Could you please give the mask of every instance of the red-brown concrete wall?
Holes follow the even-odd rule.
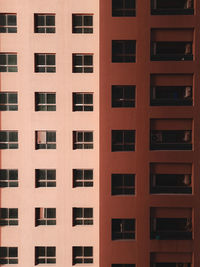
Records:
[[[137,267],[143,267],[150,266],[150,252],[180,253],[180,258],[187,252],[193,252],[193,266],[200,266],[199,242],[200,238],[200,215],[199,211],[200,203],[200,170],[199,166],[200,148],[200,126],[199,122],[200,102],[200,76],[199,72],[200,46],[200,0],[195,3],[195,16],[174,15],[170,16],[150,16],[150,0],[136,0],[136,17],[112,17],[112,0],[100,0],[100,6],[100,256],[100,267],[111,267],[111,263],[135,263]],[[165,74],[180,73],[194,74],[194,107],[153,107],[149,106],[150,90],[150,74]],[[170,61],[150,62],[150,36],[152,28],[194,28],[194,42],[195,60],[178,62]],[[178,241],[170,240],[166,241],[156,240],[150,240],[150,207],[189,207],[193,208],[194,241]],[[149,176],[150,166],[152,162],[191,163],[193,167],[194,188],[193,195],[149,195]],[[157,118],[172,119],[182,119],[186,118],[193,119],[193,151],[149,151],[150,119]],[[136,108],[111,108],[111,85],[125,85],[136,85]],[[136,196],[111,196],[111,173],[128,173],[136,173]],[[136,241],[111,241],[111,218],[136,218]],[[136,63],[111,63],[111,46],[112,40],[136,40]],[[115,129],[136,129],[136,152],[111,152],[111,132]],[[184,41],[184,31],[179,32]]]

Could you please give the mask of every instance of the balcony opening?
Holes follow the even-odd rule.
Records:
[[[192,211],[191,209],[175,208],[151,208],[150,231],[150,235],[151,239],[164,240],[192,240],[193,223],[192,222]]]
[[[194,5],[193,0],[175,0],[177,1],[171,0],[167,0],[169,1],[163,0],[151,0],[151,14],[154,15],[193,15],[194,13]]]
[[[190,86],[157,86],[151,88],[151,106],[190,106],[193,104],[192,93],[192,87]]]

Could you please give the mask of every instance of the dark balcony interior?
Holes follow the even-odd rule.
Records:
[[[190,218],[151,218],[151,239],[164,240],[191,240],[192,238],[192,219]]]
[[[151,140],[150,149],[153,150],[192,150],[192,131],[190,130],[152,130],[151,133]]]
[[[194,13],[194,9],[193,0],[166,0],[151,0],[151,14],[154,15],[193,15]]]
[[[151,106],[192,106],[193,102],[192,93],[192,87],[190,86],[157,86],[151,88],[151,100],[150,102]]]
[[[170,41],[172,42],[162,41],[164,42],[157,41],[159,42],[152,42],[151,45],[151,60],[154,61],[184,61],[184,60],[188,61],[193,60],[192,42],[183,42],[185,41],[180,42],[176,42]]]
[[[157,263],[151,263],[150,267],[191,267],[191,263],[175,262],[162,262]]]
[[[192,194],[191,177],[191,175],[189,174],[151,174],[150,177],[150,193],[155,194]]]

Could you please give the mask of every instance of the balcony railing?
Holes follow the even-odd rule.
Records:
[[[151,174],[150,179],[150,193],[155,194],[192,194],[191,177],[191,175],[187,174]]]
[[[151,239],[164,240],[191,240],[192,238],[192,222],[191,218],[151,218]]]
[[[193,104],[192,93],[192,87],[190,86],[158,86],[154,87],[151,87],[151,100],[150,102],[151,106],[190,106]]]
[[[154,61],[189,61],[193,60],[192,47],[192,42],[168,42],[164,41],[162,42],[158,41],[160,42],[152,42],[151,45],[151,60]]]
[[[152,130],[151,132],[151,136],[150,149],[153,150],[192,150],[192,131],[190,130]]]
[[[175,0],[177,1],[171,0],[167,0],[169,1],[163,0],[151,0],[151,14],[154,15],[194,15],[193,0]]]

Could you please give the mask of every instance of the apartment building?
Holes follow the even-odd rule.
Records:
[[[32,1],[2,0],[0,6],[0,79],[1,83],[0,98],[1,127],[0,132],[0,185],[1,195],[0,218],[0,265],[13,264],[20,267],[40,265],[64,266],[125,267],[198,267],[200,263],[199,247],[200,199],[199,165],[198,160],[200,153],[199,141],[200,131],[199,122],[200,100],[199,84],[200,0],[96,0],[74,1],[54,0]]]

